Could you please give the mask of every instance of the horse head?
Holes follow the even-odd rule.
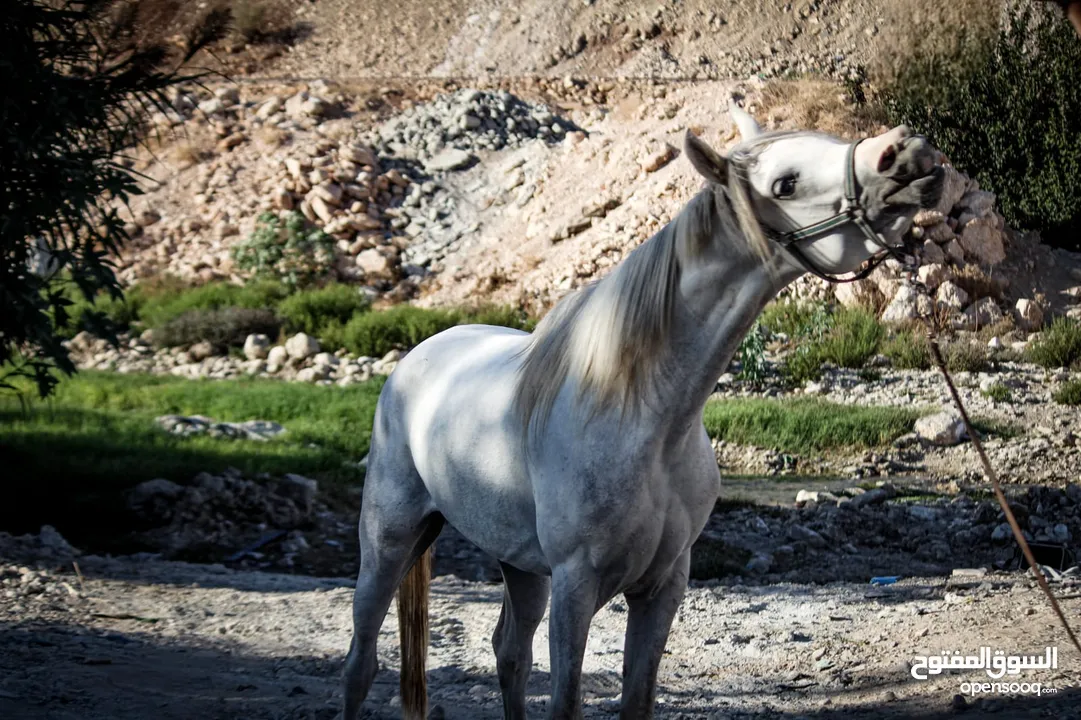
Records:
[[[935,207],[941,195],[945,174],[940,163],[941,153],[923,138],[902,125],[879,135],[852,143],[822,133],[806,131],[763,132],[752,117],[733,103],[730,108],[743,139],[725,157],[688,131],[684,151],[697,171],[712,185],[725,189],[730,199],[745,197],[766,241],[781,246],[801,268],[835,282],[837,274],[856,271],[867,259],[881,260],[890,255],[902,260],[903,237],[919,209]]]

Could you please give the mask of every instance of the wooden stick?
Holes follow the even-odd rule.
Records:
[[[985,452],[978,433],[973,429],[966,410],[944,362],[933,325],[929,320],[925,318],[929,343],[932,356],[947,385],[953,401],[960,414],[966,430],[980,458],[985,474],[991,481],[995,495],[1006,517],[1014,536],[1039,584],[1076,650],[1081,654],[1081,645],[1054,595],[1027,542],[1001,488],[1000,482]]]

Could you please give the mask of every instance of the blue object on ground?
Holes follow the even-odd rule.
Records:
[[[901,576],[880,576],[876,577],[872,577],[869,584],[876,585],[888,585],[893,584],[900,580]]]

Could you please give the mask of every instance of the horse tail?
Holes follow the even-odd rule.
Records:
[[[426,664],[429,642],[429,624],[428,607],[432,557],[432,550],[430,546],[417,560],[407,574],[398,591],[398,616],[401,653],[400,691],[403,720],[426,720],[428,713],[428,701],[426,681]]]

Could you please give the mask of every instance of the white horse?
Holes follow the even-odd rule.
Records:
[[[742,339],[767,302],[805,271],[833,278],[894,251],[917,210],[937,204],[944,178],[937,150],[903,126],[854,144],[812,132],[761,132],[749,114],[731,106],[743,139],[726,158],[688,132],[684,152],[707,185],[673,221],[634,251],[607,277],[566,297],[547,315],[533,334],[491,326],[458,326],[426,340],[402,359],[383,390],[377,408],[359,526],[361,564],[354,598],[354,633],[344,675],[344,718],[355,719],[377,673],[376,637],[399,584],[403,715],[410,720],[427,716],[425,673],[430,546],[446,521],[500,562],[505,583],[502,611],[493,638],[505,718],[523,719],[534,635],[550,597],[551,718],[580,718],[582,661],[592,617],[615,595],[623,592],[628,608],[620,718],[652,718],[657,671],[675,613],[687,586],[691,546],[706,522],[719,492],[720,473],[702,421],[703,407]]]

